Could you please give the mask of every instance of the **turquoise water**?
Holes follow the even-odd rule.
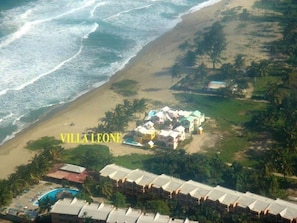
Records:
[[[180,21],[182,15],[214,3],[221,0],[124,0],[118,1],[110,0],[0,0],[0,119],[0,143],[12,138],[18,132],[39,119],[52,108],[73,100],[79,96],[101,85],[109,80],[111,76],[121,69],[147,44],[174,27]]]
[[[61,192],[69,192],[74,196],[78,194],[79,192],[78,190],[66,188],[56,188],[58,189],[54,189],[40,196],[39,199],[33,203],[34,205],[38,206],[38,200],[41,200],[46,199],[44,198],[48,197],[52,200],[55,201],[56,199],[56,195]]]

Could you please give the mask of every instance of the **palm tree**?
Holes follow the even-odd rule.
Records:
[[[226,63],[228,64],[223,64],[221,67],[221,71],[222,75],[223,75],[228,78],[231,78],[234,74],[235,72],[232,64],[230,63]]]
[[[207,72],[207,66],[203,63],[201,63],[196,70],[195,74],[196,74],[194,79],[197,80],[199,77],[201,81],[206,78],[208,73]]]
[[[127,115],[133,112],[133,106],[129,100],[125,99],[124,100],[123,107],[125,108],[123,108],[125,111],[126,115]]]
[[[213,69],[215,69],[215,65],[220,62],[221,55],[222,51],[226,48],[227,44],[225,35],[223,31],[223,27],[219,22],[215,22],[211,27],[209,32],[205,33],[204,37],[203,46],[203,51],[207,53],[211,59],[213,64]]]
[[[100,190],[100,194],[107,198],[108,199],[110,199],[112,197],[113,191],[113,186],[110,180],[106,179],[100,179],[99,183],[96,188]]]
[[[0,180],[0,207],[3,206],[4,206],[8,205],[11,201],[13,197],[12,191],[9,188],[9,182],[6,180]]]
[[[244,67],[245,63],[244,59],[244,55],[240,54],[237,54],[239,55],[236,55],[234,62],[234,68],[238,70],[239,71]]]
[[[145,111],[147,106],[146,102],[147,101],[143,98],[139,99],[134,99],[132,104],[133,110],[133,112],[138,113],[144,112]]]
[[[261,60],[259,64],[258,65],[257,69],[258,71],[258,75],[262,77],[267,76],[269,72],[269,69],[270,61],[266,60]]]

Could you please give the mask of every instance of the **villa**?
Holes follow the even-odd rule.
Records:
[[[172,130],[161,130],[157,136],[157,141],[163,143],[165,146],[166,147],[174,149],[176,149],[178,145],[178,143],[185,140],[185,129],[183,126],[179,126]]]
[[[158,110],[151,110],[145,118],[145,123],[136,127],[133,132],[133,140],[137,143],[144,145],[148,145],[152,147],[156,144],[169,148],[176,149],[179,143],[185,140],[186,136],[185,132],[191,133],[197,131],[205,121],[205,115],[198,110],[192,111],[175,110],[166,106]],[[164,128],[158,130],[153,126],[161,126]]]
[[[134,130],[134,135],[133,137],[134,141],[135,141],[142,144],[146,142],[152,141],[156,136],[156,131],[154,127],[154,123],[150,121],[149,121],[144,124],[140,126],[137,126]]]

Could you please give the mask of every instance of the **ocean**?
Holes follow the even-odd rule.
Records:
[[[41,118],[54,107],[74,100],[81,95],[107,82],[111,76],[121,69],[147,44],[171,29],[180,21],[182,15],[199,10],[204,7],[220,1],[219,0],[112,0],[1,0],[0,5],[0,145],[12,138],[20,131]]]

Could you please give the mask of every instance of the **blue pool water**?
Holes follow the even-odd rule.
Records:
[[[38,200],[35,201],[33,204],[37,206],[38,206],[38,201],[39,200],[46,199],[44,198],[48,197],[52,200],[56,200],[56,195],[61,192],[69,192],[74,196],[78,194],[79,192],[78,190],[66,188],[58,188],[47,192],[41,196],[40,196]]]

